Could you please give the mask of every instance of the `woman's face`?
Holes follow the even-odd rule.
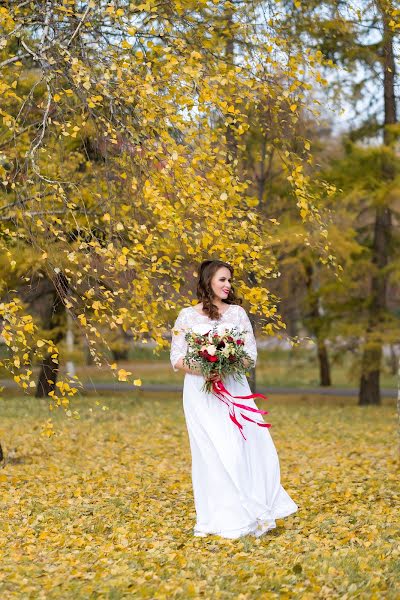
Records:
[[[231,273],[229,269],[225,267],[221,267],[215,273],[211,280],[211,284],[212,290],[216,299],[225,300],[228,296],[229,292],[231,288]]]

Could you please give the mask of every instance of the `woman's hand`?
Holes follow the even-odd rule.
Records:
[[[217,373],[211,373],[207,378],[208,381],[216,381],[220,379],[220,375]]]
[[[186,365],[183,361],[183,358],[180,358],[177,362],[175,366],[179,369],[183,370],[184,372],[192,375],[196,375],[201,376],[201,370],[197,368],[191,368]]]

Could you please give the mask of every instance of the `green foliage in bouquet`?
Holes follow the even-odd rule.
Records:
[[[220,379],[230,375],[237,381],[240,381],[248,369],[254,366],[254,361],[245,350],[245,344],[244,337],[247,331],[241,331],[236,327],[230,329],[226,329],[222,334],[218,333],[217,326],[215,326],[204,334],[199,334],[192,331],[188,332],[185,336],[188,346],[187,353],[183,361],[189,368],[200,368],[201,372],[205,379],[203,391],[210,392],[212,388],[212,381],[208,380],[211,375],[218,374]]]

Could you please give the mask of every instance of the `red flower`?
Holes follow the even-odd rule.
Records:
[[[229,357],[229,362],[233,363],[233,361],[234,363],[236,359],[235,356],[231,355]]]
[[[242,339],[238,339],[237,341],[236,339],[236,344],[239,345],[244,345],[244,341]]]
[[[235,339],[231,336],[228,336],[227,339],[228,342],[233,342],[234,340]]]
[[[207,350],[202,350],[204,351],[200,351],[199,354],[201,356],[209,362],[216,362],[218,361],[218,357],[217,356],[213,356],[208,353]]]

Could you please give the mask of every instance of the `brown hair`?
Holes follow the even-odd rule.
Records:
[[[210,319],[215,320],[219,319],[221,315],[219,313],[217,306],[213,304],[214,296],[211,285],[211,281],[216,272],[222,267],[226,267],[230,272],[233,279],[233,267],[229,264],[220,260],[206,260],[201,263],[199,270],[199,276],[196,293],[198,300],[203,303],[203,312],[208,315]],[[230,292],[226,299],[221,301],[227,304],[242,304],[242,300],[236,296],[233,286],[231,286]]]

